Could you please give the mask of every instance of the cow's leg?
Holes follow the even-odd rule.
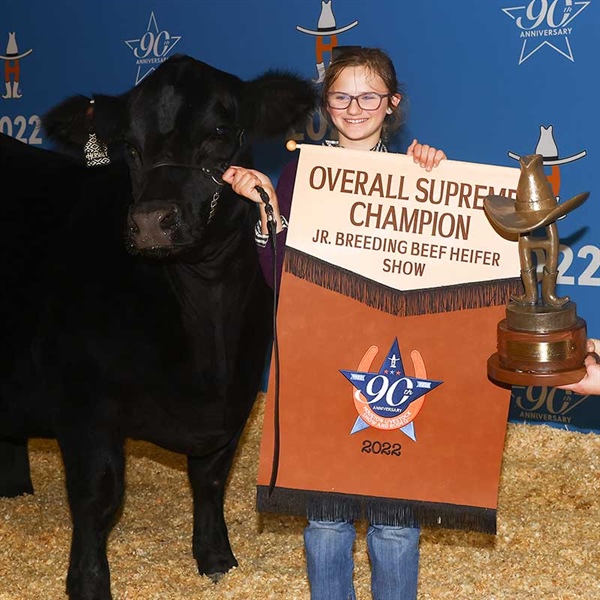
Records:
[[[67,580],[67,594],[71,600],[111,600],[110,575],[106,552],[107,538],[114,524],[117,513],[122,503],[124,492],[124,441],[109,432],[85,427],[78,427],[59,439],[64,461],[68,495],[73,524],[69,569]]]
[[[223,508],[225,487],[242,429],[236,435],[225,447],[210,455],[201,457],[188,456],[188,473],[193,493],[194,509],[193,553],[197,563],[199,572],[208,576],[216,583],[230,569],[238,565],[230,546]]]
[[[2,439],[0,442],[0,496],[5,497],[12,497],[24,494],[33,494],[33,489],[30,474],[30,468],[27,444],[27,440],[10,440]]]

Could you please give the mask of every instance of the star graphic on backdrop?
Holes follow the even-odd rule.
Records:
[[[139,38],[125,41],[126,44],[132,51],[137,60],[138,67],[135,84],[137,84],[155,70],[154,64],[160,64],[180,40],[182,36],[174,36],[166,31],[160,31],[153,11],[151,13],[146,32]]]
[[[538,27],[560,33],[552,36],[552,42],[544,38],[541,42],[539,37],[532,38],[526,37],[523,41],[519,62],[519,66],[544,46],[548,46],[574,63],[574,57],[567,34],[559,34],[590,4],[591,0],[577,2],[572,0],[565,0],[565,5],[559,25],[554,22],[560,18],[555,12],[556,3],[547,8],[545,16],[540,13],[530,14],[531,3],[527,6],[520,6],[500,9],[514,20],[518,28],[522,31],[539,31]],[[521,25],[524,19],[528,21],[533,21],[532,26],[528,28]],[[544,17],[543,23],[538,23],[540,16]],[[538,43],[532,48],[537,41]]]
[[[363,414],[358,417],[351,432],[355,433],[370,426],[367,420],[376,419],[387,419],[391,422],[399,421],[399,417],[407,412],[414,402],[440,385],[442,381],[431,380],[418,377],[410,377],[405,374],[397,339],[396,339],[377,372],[370,372],[350,370],[339,370],[357,390],[354,395],[355,402],[360,401]],[[414,425],[411,417],[410,421],[398,428],[415,441]]]

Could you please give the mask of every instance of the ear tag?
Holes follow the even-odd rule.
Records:
[[[102,141],[98,139],[95,133],[90,132],[86,143],[83,148],[87,167],[93,167],[109,165],[111,162],[106,144]]]
[[[83,149],[87,168],[88,167],[92,167],[109,165],[111,162],[106,144],[102,141],[98,139],[96,134],[90,131],[87,141]],[[93,119],[95,99],[90,99],[89,106],[86,112],[86,115],[90,122],[90,130],[92,127],[91,123]]]

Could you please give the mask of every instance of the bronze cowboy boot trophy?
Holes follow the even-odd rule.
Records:
[[[558,273],[559,239],[556,221],[583,203],[590,194],[585,192],[559,204],[544,173],[542,155],[534,154],[520,158],[521,172],[518,184],[516,201],[502,196],[488,196],[484,201],[484,209],[489,220],[501,233],[518,234],[518,246],[524,294],[512,297],[506,309],[506,317],[497,326],[498,351],[488,359],[488,374],[491,379],[508,384],[556,386],[579,381],[585,373],[584,363],[587,337],[585,321],[577,316],[575,304],[566,297],[557,297],[555,291]],[[545,258],[541,278],[541,295],[538,290],[537,267],[534,257],[536,250],[541,250]],[[544,227],[545,236],[533,235],[533,231]]]

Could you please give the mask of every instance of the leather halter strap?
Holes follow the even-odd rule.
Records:
[[[237,143],[235,148],[229,158],[218,166],[210,168],[204,166],[188,163],[181,163],[166,161],[160,161],[150,166],[146,171],[146,173],[158,168],[165,167],[170,167],[183,168],[195,170],[199,170],[206,176],[211,178],[216,185],[221,186],[226,184],[222,179],[223,173],[229,168],[237,154],[242,150],[245,144],[245,129],[240,129],[237,133]]]

